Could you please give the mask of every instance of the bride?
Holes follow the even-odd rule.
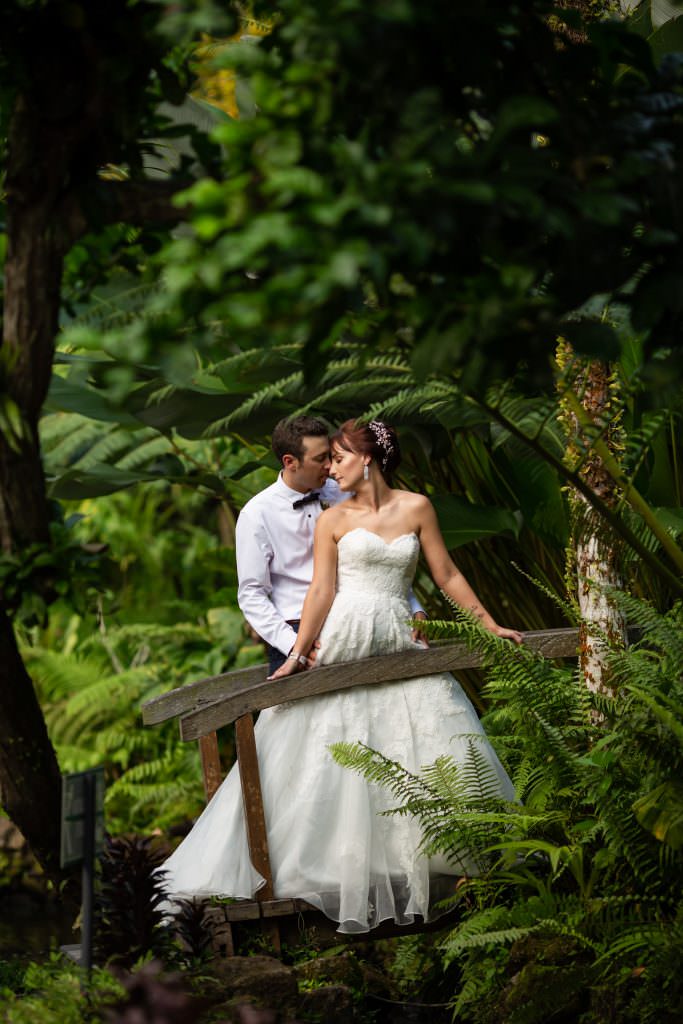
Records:
[[[445,881],[452,892],[454,876],[475,872],[474,864],[421,854],[421,828],[411,816],[383,815],[394,803],[387,791],[337,764],[328,750],[335,741],[361,742],[415,772],[445,754],[461,762],[474,741],[498,778],[501,798],[514,800],[514,789],[485,735],[475,711],[458,682],[447,672],[398,683],[372,685],[297,701],[261,712],[255,729],[275,898],[301,897],[339,923],[339,932],[365,932],[387,919],[408,924],[418,915],[427,920],[435,898],[443,898]],[[521,633],[498,625],[483,606],[447,552],[432,505],[426,497],[391,487],[392,474],[401,460],[396,431],[378,420],[362,425],[350,420],[332,437],[332,477],[353,496],[322,513],[316,526],[313,579],[305,602],[297,641],[283,666],[270,678],[279,679],[310,667],[309,655],[318,639],[316,666],[413,649],[407,596],[421,548],[435,583],[456,603],[473,613],[491,632],[520,644]],[[220,895],[249,899],[264,882],[249,860],[238,765],[233,768],[189,834],[163,866],[170,895]]]

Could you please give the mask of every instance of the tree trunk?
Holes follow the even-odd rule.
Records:
[[[0,800],[4,809],[23,834],[47,875],[54,878],[59,874],[58,854],[60,839],[61,778],[58,765],[32,684],[21,659],[9,617],[0,611]]]
[[[55,230],[46,208],[28,209],[22,204],[13,203],[8,196],[7,236],[8,246],[5,268],[5,301],[2,350],[5,369],[5,393],[3,399],[12,403],[18,416],[13,428],[6,424],[4,436],[0,437],[0,544],[4,552],[21,549],[25,544],[49,541],[47,500],[38,439],[38,418],[49,387],[59,307],[59,288],[62,270],[62,250],[51,236]]]
[[[587,687],[594,692],[611,692],[606,657],[610,644],[625,644],[626,626],[623,617],[608,593],[609,589],[623,589],[623,581],[619,568],[620,549],[618,540],[608,526],[580,492],[573,490],[571,496],[574,541],[573,546],[578,604],[581,617],[579,663]],[[619,429],[614,421],[608,426],[614,401],[612,375],[608,365],[598,361],[579,361],[567,343],[561,342],[558,348],[558,364],[570,374],[572,387],[591,420],[601,431],[611,451],[617,451]],[[569,441],[567,458],[575,464],[580,460],[580,476],[608,507],[614,508],[619,498],[619,488],[604,466],[600,458],[590,449],[590,437],[586,437],[574,415],[566,410],[562,418]]]
[[[0,553],[20,555],[32,544],[50,544],[49,511],[39,445],[38,422],[51,378],[55,339],[58,331],[61,281],[65,254],[75,240],[89,230],[116,221],[141,224],[177,222],[181,215],[170,199],[180,183],[168,181],[103,182],[97,169],[109,161],[122,159],[136,143],[150,72],[163,59],[160,44],[149,23],[153,6],[114,0],[106,5],[30,5],[8,29],[18,72],[6,148],[5,196],[7,223],[3,326],[0,350]],[[0,800],[46,870],[56,874],[58,865],[61,777],[30,677],[21,661],[5,595],[0,594]]]
[[[44,177],[40,182],[35,164],[36,126],[20,97],[10,131],[7,179],[7,247],[2,348],[4,431],[0,439],[0,544],[4,553],[20,553],[33,543],[49,543],[49,517],[38,435],[38,419],[49,386],[58,318],[64,246],[57,209],[58,184]],[[31,680],[21,660],[5,600],[0,601],[0,802],[24,835],[44,869],[53,877],[58,874],[59,828],[61,797],[60,771]]]

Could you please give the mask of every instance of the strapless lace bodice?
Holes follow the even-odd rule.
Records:
[[[419,552],[419,542],[415,533],[406,533],[387,543],[380,535],[361,527],[352,530],[343,535],[338,544],[337,589],[339,594],[357,593],[389,595],[400,598],[405,598],[414,576]]]
[[[364,528],[356,528],[343,535],[338,543],[336,596],[320,635],[320,651],[316,662],[323,664],[396,652],[415,646],[409,624],[412,616],[408,599],[408,592],[413,579],[419,553],[419,540],[414,533],[405,534],[388,543],[377,534]]]

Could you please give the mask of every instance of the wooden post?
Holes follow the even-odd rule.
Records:
[[[218,748],[217,733],[213,731],[199,738],[199,747],[204,786],[207,803],[209,802],[221,784],[221,768]]]
[[[266,827],[254,731],[253,715],[247,713],[235,721],[236,750],[239,767],[250,859],[254,867],[265,879],[265,883],[255,896],[259,904],[273,899],[273,883],[269,857]],[[277,953],[281,948],[279,929],[276,921],[262,919],[263,933],[268,935]]]

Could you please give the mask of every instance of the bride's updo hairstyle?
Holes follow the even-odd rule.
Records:
[[[365,424],[360,423],[356,420],[350,419],[341,425],[331,438],[331,445],[362,455],[369,455],[379,468],[387,484],[391,486],[394,472],[402,460],[396,432],[392,426],[377,420],[373,420]]]

